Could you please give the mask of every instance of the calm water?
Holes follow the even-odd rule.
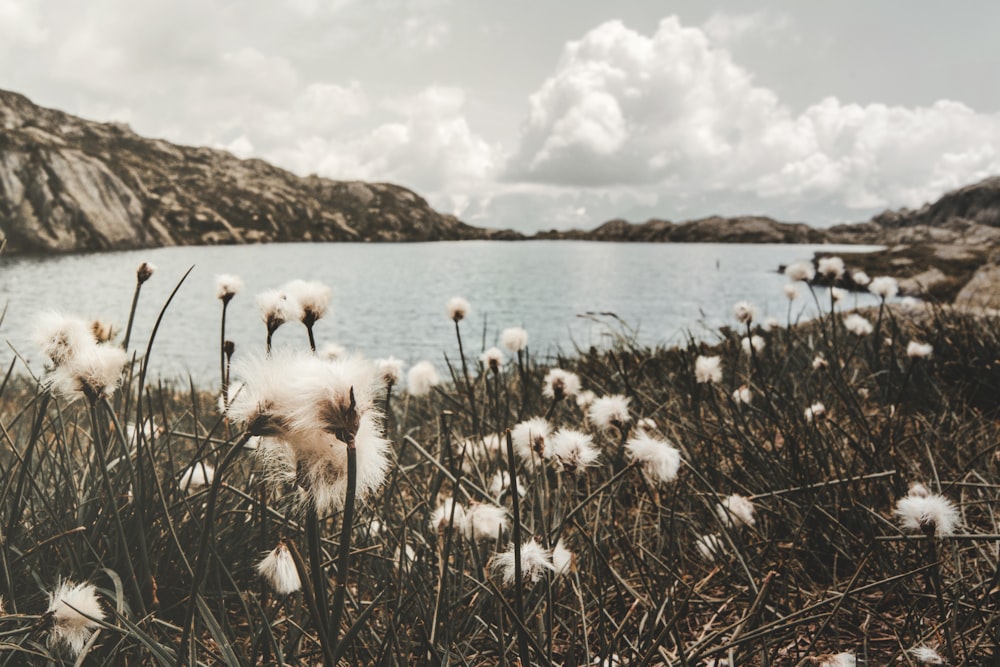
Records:
[[[8,344],[0,350],[0,361],[9,364],[16,350],[37,374],[43,369],[30,338],[36,312],[47,309],[126,324],[138,263],[148,260],[158,269],[142,291],[132,340],[144,349],[159,310],[186,269],[195,266],[169,308],[154,344],[151,366],[155,375],[167,378],[193,378],[201,384],[217,381],[219,302],[214,296],[214,276],[220,272],[241,275],[247,286],[230,304],[226,336],[236,342],[237,356],[263,349],[265,331],[255,304],[254,294],[296,278],[321,281],[333,288],[333,315],[315,325],[318,343],[335,342],[371,357],[394,355],[410,363],[426,358],[440,365],[445,353],[453,358],[457,352],[452,323],[445,315],[445,301],[456,294],[468,298],[473,310],[462,326],[468,347],[480,351],[485,330],[486,346],[494,344],[501,328],[521,325],[529,331],[531,349],[538,356],[607,341],[608,329],[580,315],[590,312],[613,312],[639,331],[640,340],[648,344],[681,342],[688,330],[702,337],[722,323],[732,323],[731,306],[743,298],[757,304],[762,314],[785,320],[787,304],[781,290],[786,278],[776,273],[777,265],[810,258],[817,245],[627,244],[558,241],[529,242],[460,242],[417,244],[298,244],[177,248],[45,258],[0,258],[0,303],[8,306],[0,331]],[[292,322],[277,330],[275,346],[306,345],[305,328]]]

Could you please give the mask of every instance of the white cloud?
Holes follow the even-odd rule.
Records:
[[[519,144],[507,168],[505,179],[567,187],[606,188],[625,186],[648,189],[674,201],[692,200],[713,194],[721,198],[741,196],[771,203],[771,209],[796,210],[821,203],[827,212],[868,211],[889,206],[918,205],[949,189],[1000,171],[1000,115],[978,113],[960,103],[942,100],[928,107],[845,104],[829,97],[795,115],[771,90],[755,84],[751,74],[733,62],[730,52],[716,47],[703,29],[685,27],[674,17],[663,20],[653,36],[642,35],[618,22],[604,23],[566,46],[556,70],[530,98],[530,109]],[[754,27],[749,20],[727,28],[729,37]],[[716,18],[714,31],[721,32],[722,18]]]
[[[44,26],[41,16],[40,8],[35,3],[28,0],[0,0],[0,50],[20,45],[36,46],[45,43],[49,37],[49,32]]]
[[[789,32],[792,26],[792,21],[787,15],[768,12],[756,12],[743,14],[720,11],[716,11],[702,24],[702,28],[714,44],[731,45],[746,39],[753,39],[772,44]]]

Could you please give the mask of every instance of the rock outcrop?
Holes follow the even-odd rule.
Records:
[[[590,231],[560,231],[554,230],[537,234],[535,238],[638,242],[670,242],[681,243],[704,242],[729,243],[819,243],[825,240],[824,232],[801,223],[787,223],[761,216],[745,216],[729,218],[714,216],[681,223],[653,219],[643,223],[632,223],[619,219],[609,221]]]
[[[391,184],[336,181],[315,176],[303,178],[259,160],[241,160],[225,151],[176,145],[163,140],[140,137],[123,124],[90,122],[58,111],[39,107],[20,95],[0,90],[0,231],[7,240],[6,252],[70,252],[194,244],[225,244],[295,241],[419,241],[521,238],[517,232],[479,229],[433,210],[424,199],[406,188]]]

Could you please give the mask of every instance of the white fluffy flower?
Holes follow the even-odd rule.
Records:
[[[502,367],[504,360],[502,351],[496,347],[491,347],[481,354],[479,358],[484,367],[490,371],[497,372]]]
[[[815,402],[805,410],[804,414],[807,422],[812,422],[815,420],[820,420],[826,416],[826,409],[823,403],[819,402]]]
[[[522,579],[533,583],[539,581],[546,570],[551,571],[555,570],[550,552],[534,539],[529,538],[520,548],[521,571]],[[510,585],[516,582],[515,559],[515,544],[510,544],[507,550],[496,555],[493,562],[493,568],[499,572],[505,585]]]
[[[644,433],[640,434],[628,440],[625,446],[626,451],[632,460],[639,462],[647,476],[654,481],[663,482],[670,482],[676,478],[681,464],[680,452],[667,441],[654,438]]]
[[[574,554],[566,548],[562,539],[560,539],[553,548],[552,555],[552,562],[556,576],[567,574],[571,572],[573,568],[575,559]]]
[[[764,321],[764,326],[766,330],[772,331],[781,328],[782,324],[778,318],[772,316],[768,316]]]
[[[924,496],[908,495],[897,502],[895,512],[903,529],[912,532],[919,532],[927,535],[946,536],[954,534],[956,528],[959,523],[959,514],[953,503],[945,497],[937,494],[931,494]]]
[[[578,407],[585,411],[589,409],[589,408],[597,398],[596,394],[590,390],[583,390],[578,393],[576,397],[576,403]]]
[[[848,293],[845,289],[838,287],[831,287],[830,289],[831,297],[834,303],[838,303],[842,301],[847,297]]]
[[[185,470],[180,479],[179,485],[182,490],[189,494],[194,494],[210,486],[214,479],[215,470],[212,466],[203,462],[198,462]]]
[[[430,393],[432,387],[438,384],[440,380],[438,373],[431,362],[425,360],[417,363],[412,366],[407,375],[407,390],[410,395],[416,397],[424,396]]]
[[[742,323],[749,324],[755,319],[757,311],[756,306],[746,301],[740,301],[734,305],[733,310],[736,319]]]
[[[820,258],[817,263],[818,272],[822,275],[830,279],[838,279],[842,277],[845,271],[845,266],[842,258],[835,256],[826,257]]]
[[[717,356],[706,356],[700,355],[696,358],[695,365],[695,375],[698,383],[720,383],[722,379],[721,357]]]
[[[328,342],[319,350],[318,355],[321,358],[328,361],[333,361],[344,358],[347,354],[347,349],[343,346],[333,342]]]
[[[579,377],[574,373],[560,369],[554,368],[549,371],[544,378],[543,383],[543,395],[548,398],[555,400],[559,400],[576,395],[580,391],[581,385]]]
[[[53,365],[57,367],[65,363],[80,351],[96,342],[88,322],[80,318],[62,315],[53,311],[49,311],[38,314],[31,338],[39,347],[44,355],[50,359]]]
[[[267,328],[268,332],[272,333],[285,322],[300,319],[300,311],[297,302],[290,300],[286,294],[276,290],[267,290],[257,295],[256,300],[262,319]]]
[[[821,660],[820,667],[856,667],[856,659],[854,655],[846,652],[842,652],[834,655],[827,656]]]
[[[256,566],[257,573],[264,578],[279,595],[287,595],[301,589],[301,583],[298,572],[290,552],[284,541],[280,541],[272,551],[268,552],[265,556]]]
[[[743,384],[733,392],[732,397],[734,402],[739,405],[747,405],[751,404],[752,398],[752,392],[749,386],[745,384]]]
[[[122,370],[127,360],[127,353],[119,347],[108,344],[99,344],[93,341],[80,346],[48,375],[47,381],[54,392],[69,400],[85,397],[90,401],[94,401],[111,396],[121,380]]]
[[[584,468],[595,464],[599,456],[599,452],[593,444],[591,436],[572,429],[562,429],[554,434],[551,439],[551,458],[556,461],[561,471],[571,473],[582,473]]]
[[[707,534],[699,537],[695,542],[695,547],[704,559],[711,562],[725,555],[727,551],[727,547],[725,542],[720,536],[713,534]]]
[[[847,330],[858,336],[863,336],[871,334],[874,329],[870,321],[857,313],[853,313],[844,318],[844,325]]]
[[[898,283],[895,278],[888,276],[880,276],[872,279],[868,286],[869,291],[873,294],[883,299],[889,299],[895,297],[898,293]]]
[[[793,301],[799,297],[800,293],[798,288],[796,284],[792,283],[785,284],[783,289],[785,297],[790,301]]]
[[[933,352],[933,346],[928,343],[923,343],[916,341],[909,341],[906,352],[908,357],[913,358],[929,358]]]
[[[53,643],[63,643],[75,656],[80,653],[93,632],[106,617],[99,600],[95,586],[89,583],[75,584],[67,580],[62,580],[50,594],[47,612],[52,618],[52,626],[49,641]]]
[[[784,270],[785,275],[792,281],[811,281],[815,275],[815,271],[812,263],[803,261],[790,264]]]
[[[374,362],[377,370],[380,373],[383,383],[387,385],[395,385],[402,381],[404,362],[392,356],[386,358],[378,359]]]
[[[137,267],[136,274],[138,283],[141,284],[147,281],[156,272],[157,266],[149,262],[143,262]]]
[[[915,662],[926,665],[941,665],[945,664],[944,658],[933,649],[925,645],[920,645],[912,648],[908,651],[912,656]]]
[[[595,425],[605,428],[613,426],[617,428],[621,428],[630,421],[629,410],[629,398],[619,394],[616,394],[595,399],[588,410],[588,416]]]
[[[754,506],[751,500],[739,494],[733,494],[719,503],[716,507],[716,513],[724,526],[728,528],[740,524],[746,525],[752,527],[755,523],[754,512]]]
[[[238,276],[230,274],[219,274],[215,276],[216,297],[226,303],[232,299],[244,286],[243,280]]]
[[[282,291],[290,301],[294,301],[298,306],[295,312],[306,326],[310,326],[328,314],[331,295],[331,291],[329,287],[319,282],[314,281],[292,280],[283,287]]]
[[[456,296],[449,299],[446,305],[446,308],[449,319],[458,322],[466,317],[470,310],[470,305],[467,300],[458,296]]]
[[[491,539],[497,540],[507,530],[508,524],[506,512],[504,508],[485,503],[474,503],[467,509],[463,529],[467,538],[473,541],[481,541]]]
[[[501,344],[509,351],[514,354],[518,353],[527,347],[528,339],[528,334],[526,330],[520,327],[511,327],[503,330],[500,335]]]
[[[811,365],[814,370],[818,370],[829,367],[829,363],[821,353],[819,353],[812,359]]]
[[[543,418],[532,418],[516,425],[511,431],[512,443],[515,453],[529,468],[533,468],[536,463],[549,456],[549,452],[546,445],[551,436],[551,425]]]
[[[429,523],[431,530],[438,532],[446,530],[451,526],[461,531],[465,528],[466,514],[465,507],[460,503],[451,498],[446,498],[442,504],[438,506],[432,514]]]
[[[509,472],[505,470],[497,470],[491,479],[489,491],[493,497],[498,499],[509,490],[511,485]],[[519,477],[517,480],[517,493],[521,498],[526,494],[526,490]]]
[[[871,282],[871,278],[864,271],[858,270],[851,275],[852,281],[857,285],[861,287],[865,287]]]
[[[749,355],[753,352],[761,352],[766,347],[766,343],[765,339],[758,335],[754,335],[750,337],[743,337],[740,343],[745,354]]]

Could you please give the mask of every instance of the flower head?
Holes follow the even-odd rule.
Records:
[[[277,290],[268,290],[257,295],[256,300],[260,313],[269,333],[273,333],[283,324],[288,321],[300,319],[298,303],[289,299],[287,295]]]
[[[444,531],[452,527],[462,530],[464,527],[466,519],[466,514],[465,507],[460,503],[451,498],[446,498],[442,504],[438,506],[432,514],[429,524],[432,530],[438,532]]]
[[[503,353],[498,347],[491,347],[480,355],[480,360],[483,364],[485,368],[495,373],[499,371],[503,364]]]
[[[874,329],[870,321],[857,313],[853,313],[844,318],[844,325],[847,330],[858,336],[864,336],[872,333]]]
[[[566,397],[574,396],[580,391],[581,385],[579,377],[574,373],[560,369],[554,368],[549,371],[544,378],[543,383],[543,395],[548,398],[558,401]]]
[[[924,495],[908,495],[897,502],[895,512],[903,529],[912,532],[919,532],[929,536],[946,536],[954,534],[956,528],[959,523],[959,514],[953,503],[945,497],[937,494]]]
[[[733,494],[719,503],[716,507],[716,513],[724,526],[731,527],[740,524],[751,526],[755,525],[754,510],[754,506],[751,500],[739,494]]]
[[[784,294],[789,301],[793,301],[799,297],[800,293],[798,287],[793,283],[786,283],[783,288]]]
[[[501,344],[509,351],[514,354],[518,353],[527,347],[528,339],[528,334],[526,330],[520,327],[511,327],[503,330],[500,335]]]
[[[764,338],[758,335],[754,335],[749,337],[743,337],[740,343],[745,354],[749,355],[755,352],[761,352],[766,346],[766,342]]]
[[[194,494],[210,486],[214,479],[215,470],[212,466],[203,462],[199,461],[185,470],[181,477],[179,484],[180,488],[189,494]]]
[[[57,367],[67,362],[81,350],[96,342],[90,324],[86,321],[80,318],[62,315],[53,311],[49,311],[38,314],[32,337],[44,355],[48,357],[54,366]]]
[[[845,271],[845,266],[842,258],[835,256],[821,257],[817,263],[818,272],[825,277],[833,280],[841,278]]]
[[[430,393],[432,387],[438,384],[440,380],[438,373],[430,361],[420,361],[412,366],[407,375],[407,390],[410,395],[416,397],[424,396]]]
[[[328,313],[331,296],[331,291],[329,287],[319,282],[313,281],[293,280],[282,287],[282,292],[290,302],[296,303],[297,307],[294,311],[300,320],[308,327],[312,327],[314,323],[323,317]]]
[[[257,573],[264,578],[279,595],[287,595],[299,590],[301,586],[300,578],[293,559],[285,542],[281,540],[274,549],[266,554],[264,558],[255,566]]]
[[[752,398],[752,392],[750,388],[747,384],[743,384],[733,392],[732,397],[734,402],[738,405],[747,405],[751,404]]]
[[[908,357],[913,358],[929,358],[933,352],[933,346],[928,343],[923,343],[916,341],[909,341],[906,352]]]
[[[466,317],[470,309],[469,302],[464,298],[456,296],[448,300],[446,307],[449,319],[450,319],[457,323]]]
[[[227,304],[244,286],[242,279],[238,276],[230,274],[220,274],[215,276],[216,297]]]
[[[630,420],[629,411],[629,398],[619,394],[616,394],[595,399],[589,408],[588,413],[590,420],[599,427],[607,428],[613,426],[621,430]]]
[[[76,584],[63,579],[49,595],[47,614],[51,615],[52,624],[49,642],[63,644],[75,655],[79,655],[94,630],[107,617],[98,598],[96,588],[93,584],[87,583]]]
[[[864,271],[858,270],[851,275],[852,281],[857,285],[861,287],[865,287],[871,282],[871,278]]]
[[[846,652],[842,652],[834,655],[821,656],[817,661],[821,667],[856,667],[856,659],[854,655]]]
[[[382,381],[385,385],[389,386],[397,384],[402,381],[404,361],[391,356],[389,357],[375,360],[375,364],[376,370],[380,373]]]
[[[742,323],[749,324],[756,318],[757,309],[754,305],[746,301],[740,301],[734,305],[733,310],[736,319]]]
[[[823,353],[819,353],[812,359],[811,365],[814,370],[818,370],[826,368],[830,365],[828,362],[822,354]]]
[[[811,281],[815,275],[815,271],[812,263],[800,261],[787,265],[784,271],[785,275],[792,281]]]
[[[119,347],[108,344],[99,344],[91,338],[89,343],[77,347],[70,357],[65,358],[62,364],[55,367],[46,379],[54,392],[71,401],[85,396],[91,403],[111,396],[121,380],[122,370],[127,360],[127,353]]]
[[[556,462],[561,471],[571,473],[582,473],[583,469],[596,463],[600,453],[593,444],[591,436],[572,429],[563,429],[555,433],[552,439],[551,458]]]
[[[597,398],[595,392],[588,390],[581,390],[576,396],[576,403],[578,407],[585,411],[588,410]]]
[[[804,415],[807,422],[817,421],[826,417],[826,409],[823,403],[819,402],[815,402],[805,410]]]
[[[681,463],[680,452],[668,442],[650,436],[643,432],[627,441],[625,448],[632,460],[640,464],[649,478],[656,482],[669,482],[676,479]]]
[[[520,548],[521,572],[523,580],[534,583],[541,579],[546,570],[555,571],[550,551],[546,549],[535,539],[529,538]],[[510,585],[516,582],[515,555],[515,544],[510,544],[507,550],[494,556],[493,569],[499,571],[505,585]]]
[[[137,268],[136,274],[137,278],[137,283],[141,285],[149,279],[154,273],[157,267],[153,264],[148,262],[142,262]]]
[[[347,351],[345,347],[334,342],[327,342],[318,352],[318,356],[323,359],[329,361],[334,361],[343,358],[347,355]]]
[[[506,509],[487,503],[474,503],[467,509],[463,529],[464,533],[468,539],[476,542],[491,539],[495,540],[500,538],[501,534],[507,530],[508,525]]]
[[[945,664],[944,659],[933,649],[925,645],[919,645],[908,650],[916,663],[927,665],[941,665]]]
[[[489,490],[490,494],[495,498],[499,499],[510,489],[511,483],[509,471],[503,470],[497,470],[491,479]],[[520,479],[517,479],[517,493],[521,498],[526,494],[526,490]]]
[[[706,356],[700,355],[696,358],[695,365],[695,375],[698,383],[712,383],[719,384],[722,380],[721,356]]]
[[[725,542],[719,535],[713,534],[707,534],[699,537],[695,542],[695,547],[704,559],[711,562],[725,555],[728,550]]]
[[[552,562],[556,576],[570,573],[573,569],[575,564],[575,556],[570,550],[566,548],[562,539],[560,539],[553,548],[552,555]]]
[[[895,278],[888,276],[880,276],[872,279],[868,286],[869,291],[873,294],[883,299],[890,299],[894,297],[898,294],[898,283]]]
[[[831,297],[834,303],[838,303],[842,301],[846,298],[848,293],[845,289],[838,287],[831,287],[830,289]]]
[[[547,448],[547,443],[551,436],[551,425],[543,418],[532,418],[516,425],[511,431],[512,443],[515,453],[529,468],[533,468],[536,463],[549,456],[550,452]]]

